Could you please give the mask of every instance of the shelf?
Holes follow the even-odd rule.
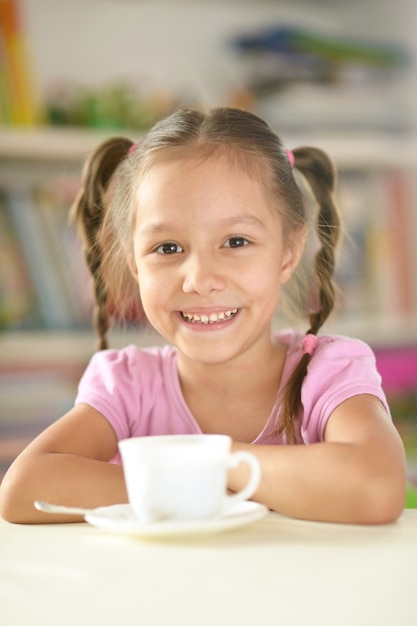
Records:
[[[386,134],[364,135],[366,134],[353,132],[348,134],[332,134],[328,135],[320,133],[296,137],[288,137],[286,144],[293,148],[309,143],[326,151],[339,168],[346,169],[356,169],[369,168],[373,169],[394,168],[415,170],[417,166],[417,136],[408,137]]]
[[[86,364],[96,350],[97,336],[91,331],[70,331],[66,332],[44,331],[9,331],[0,335],[0,369],[27,368],[38,368],[47,367],[52,364],[72,366],[82,364]],[[133,343],[142,347],[147,347],[164,344],[161,336],[151,329],[145,330],[133,330],[119,331],[109,334],[109,347],[117,349]]]
[[[83,162],[88,153],[98,145],[101,141],[110,136],[120,135],[137,139],[140,132],[126,129],[108,130],[97,130],[74,128],[46,128],[20,129],[12,129],[0,128],[0,161],[6,160],[18,163],[32,161],[48,162],[58,164],[72,163],[79,164]],[[317,133],[297,135],[282,133],[287,145],[292,148],[310,143],[327,151],[340,168],[385,167],[415,168],[417,164],[417,136],[401,136],[392,134],[336,133]]]
[[[337,319],[326,324],[321,333],[339,334],[357,338],[369,343],[373,348],[387,348],[411,345],[417,346],[417,312],[414,316],[406,318],[396,317],[395,318],[383,315],[371,319],[360,317],[349,317],[349,319]]]
[[[96,349],[96,337],[92,331],[83,331],[53,332],[49,331],[25,332],[11,331],[0,335],[0,368],[7,369],[19,368],[23,365],[29,369],[33,367],[40,368],[56,364],[77,365],[87,363]],[[364,340],[374,348],[385,348],[405,346],[409,345],[414,337],[414,345],[417,345],[417,315],[413,318],[400,320],[381,317],[380,319],[366,320],[362,318],[328,322],[322,330],[321,334],[336,334],[349,336]],[[147,347],[165,344],[162,337],[150,328],[143,330],[135,330],[115,331],[109,335],[109,347],[117,349],[130,344],[135,344],[141,347]],[[306,331],[303,326],[300,331]]]
[[[74,161],[78,163],[83,160],[90,151],[95,148],[100,141],[110,135],[119,133],[101,132],[76,128],[57,128],[53,127],[37,128],[32,129],[0,128],[0,159],[26,162],[30,160],[45,161],[59,161],[64,163]]]

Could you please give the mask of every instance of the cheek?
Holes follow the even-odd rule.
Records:
[[[151,325],[155,326],[155,312],[161,309],[160,302],[158,299],[158,291],[152,288],[152,284],[145,280],[141,281],[138,276],[138,284],[140,296],[141,304],[146,317],[151,324]]]
[[[249,286],[249,290],[252,300],[256,301],[261,304],[265,308],[269,310],[274,309],[277,304],[280,292],[281,276],[279,269],[278,259],[275,264],[262,265],[262,267],[253,267],[251,273],[246,275],[246,290]]]
[[[258,292],[270,289],[278,288],[282,280],[282,275],[283,257],[274,251],[272,251],[270,255],[265,255],[264,258],[259,260],[259,263],[252,265],[249,271],[250,272],[254,290]]]
[[[152,293],[155,291],[155,281],[152,281],[148,273],[141,268],[139,268],[137,272],[137,279],[142,299],[146,300],[153,297]]]
[[[171,281],[162,279],[159,275],[142,264],[138,267],[137,278],[138,284],[142,302],[145,310],[151,310],[162,306],[168,297],[172,283]]]

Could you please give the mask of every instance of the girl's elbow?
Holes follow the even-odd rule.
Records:
[[[369,518],[366,523],[374,525],[382,525],[396,522],[404,510],[404,498],[399,499],[397,496],[396,498],[385,498],[378,502],[376,504],[368,513]]]
[[[363,495],[366,502],[364,508],[366,518],[365,523],[374,524],[385,524],[394,523],[400,516],[404,509],[406,497],[407,475],[406,457],[403,447],[397,441],[397,445],[389,450],[384,454],[379,453],[367,456],[362,466],[362,477],[360,481],[364,488]]]
[[[30,516],[24,501],[24,486],[19,478],[19,473],[10,469],[6,474],[0,485],[0,517],[4,520],[11,523],[30,523]]]
[[[0,486],[0,517],[4,520],[8,522],[15,523],[19,523],[21,520],[18,512],[18,508],[15,503],[13,496],[3,483]]]

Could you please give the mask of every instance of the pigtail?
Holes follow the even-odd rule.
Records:
[[[335,300],[335,291],[334,276],[336,261],[336,252],[341,230],[341,220],[333,195],[335,184],[335,169],[327,155],[319,149],[307,147],[303,147],[293,151],[295,161],[294,165],[302,174],[309,184],[316,200],[318,207],[316,223],[316,230],[320,245],[314,261],[314,270],[317,288],[317,305],[309,314],[310,327],[306,334],[315,336],[329,316],[334,306]],[[286,432],[287,443],[298,443],[302,441],[297,418],[299,414],[301,403],[301,389],[303,381],[307,373],[307,368],[312,356],[308,351],[304,354],[288,381],[284,393],[282,404],[283,417],[278,432]]]
[[[106,210],[106,198],[113,175],[119,164],[126,156],[132,143],[130,140],[122,138],[113,138],[104,142],[90,155],[84,167],[82,177],[82,186],[71,208],[70,219],[75,224],[83,243],[85,260],[93,279],[93,287],[96,305],[93,315],[94,326],[99,338],[99,349],[107,348],[107,333],[111,325],[111,316],[108,309],[108,290],[103,271],[103,251],[99,236]]]

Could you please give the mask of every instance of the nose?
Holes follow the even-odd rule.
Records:
[[[220,263],[211,255],[206,253],[202,254],[195,253],[188,256],[183,265],[184,278],[183,279],[183,289],[184,293],[197,293],[200,295],[208,295],[213,291],[218,291],[224,289],[226,285],[226,281],[224,275],[224,269]]]

